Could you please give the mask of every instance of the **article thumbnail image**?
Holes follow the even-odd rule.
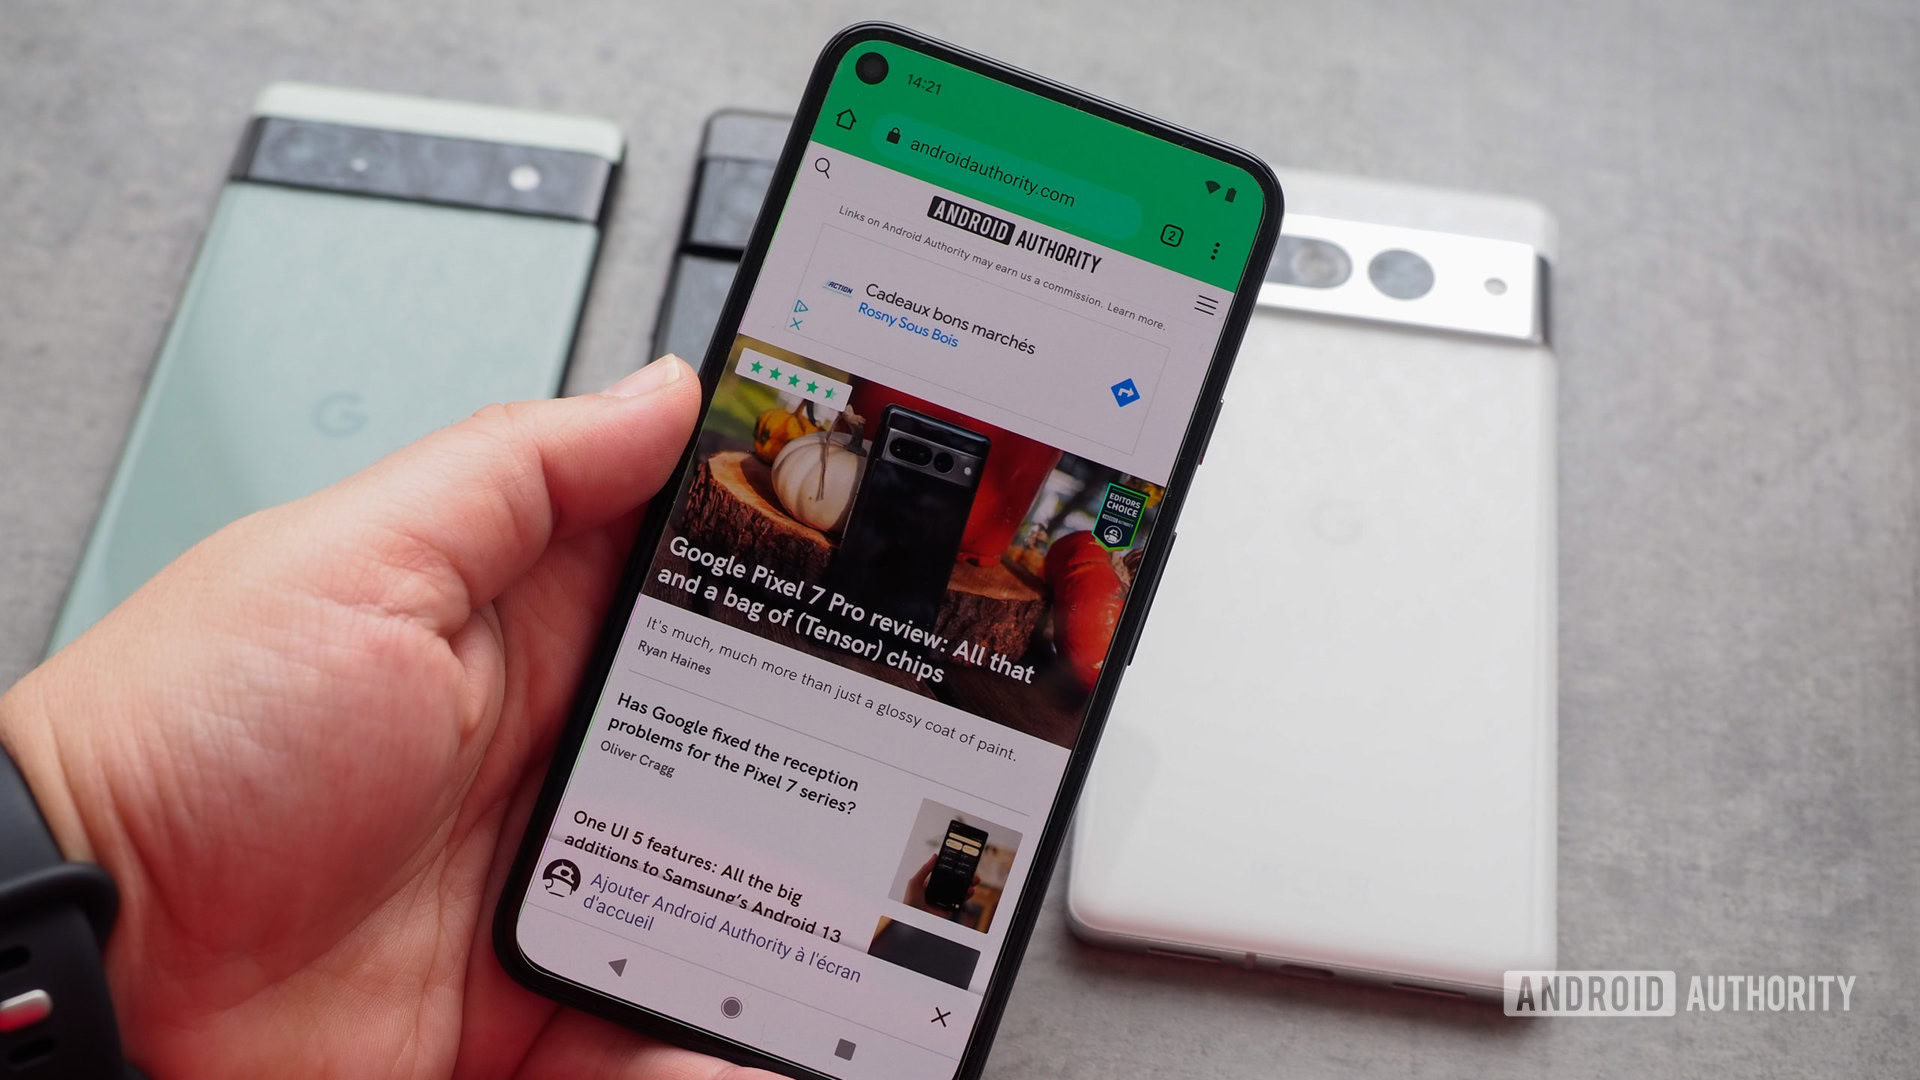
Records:
[[[890,918],[881,917],[867,952],[872,956],[961,988],[968,987],[981,955],[979,951],[946,938]]]
[[[643,591],[647,594],[1065,747],[1073,744],[1155,519],[1161,488],[917,397],[743,335],[736,338],[695,447],[695,458]],[[753,568],[756,581],[734,581],[718,596],[706,595],[717,560]],[[783,607],[804,617],[777,622]]]
[[[1001,902],[1021,837],[1018,832],[931,800],[924,800],[910,832],[888,895],[893,900],[983,934],[988,930]]]

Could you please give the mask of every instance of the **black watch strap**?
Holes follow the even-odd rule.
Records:
[[[123,1080],[136,1075],[125,1062],[104,969],[103,950],[117,910],[117,892],[111,879],[101,867],[64,861],[25,781],[5,748],[0,746],[0,1076],[12,1080]]]

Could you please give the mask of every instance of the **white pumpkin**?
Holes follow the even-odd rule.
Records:
[[[771,467],[774,491],[784,509],[797,520],[824,532],[837,535],[845,524],[866,465],[865,457],[850,447],[850,434],[817,432],[790,439],[777,455]]]

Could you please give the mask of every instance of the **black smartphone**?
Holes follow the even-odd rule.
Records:
[[[792,117],[729,109],[716,112],[705,123],[687,208],[647,359],[671,353],[697,364],[704,357],[755,220],[772,179],[778,157],[792,123]]]
[[[947,588],[991,445],[986,436],[894,404],[883,410],[842,538],[831,559],[824,585],[851,600],[864,613],[883,613],[930,629]]]
[[[925,892],[926,901],[931,906],[950,912],[958,912],[966,901],[988,838],[987,831],[966,824],[957,819],[950,822],[930,873]]]
[[[1278,229],[1282,197],[1267,167],[1241,151],[898,27],[867,23],[837,35],[817,61],[701,367],[704,412],[671,486],[652,502],[497,908],[495,950],[511,975],[542,994],[679,1044],[795,1077],[949,1080],[979,1075],[1120,674],[1143,622]],[[910,887],[927,860],[926,840],[959,819],[992,832],[975,927],[927,910]],[[855,582],[854,562],[885,568]],[[943,874],[938,896],[965,893]]]

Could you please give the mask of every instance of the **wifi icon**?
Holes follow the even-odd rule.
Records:
[[[1208,194],[1214,194],[1220,191],[1222,186],[1219,182],[1211,180],[1206,180],[1205,184]],[[1224,197],[1225,201],[1230,203],[1234,201],[1237,193],[1237,188],[1226,188]]]

